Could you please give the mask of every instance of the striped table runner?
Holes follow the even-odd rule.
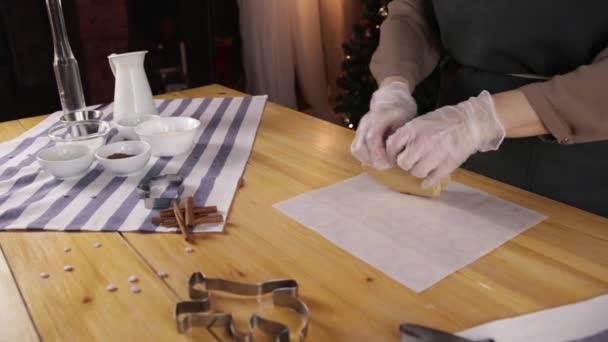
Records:
[[[0,229],[82,231],[147,231],[168,232],[176,229],[155,226],[150,223],[150,218],[158,214],[145,208],[136,191],[136,187],[141,180],[163,174],[181,174],[184,178],[184,196],[193,196],[195,205],[216,205],[221,213],[227,214],[251,150],[267,96],[216,98],[193,98],[155,101],[162,116],[187,116],[199,119],[201,123],[193,150],[188,154],[170,158],[152,158],[143,171],[129,177],[116,177],[95,162],[89,171],[78,179],[58,180],[41,170],[36,160],[36,154],[42,149],[52,145],[47,136],[48,130],[56,124],[61,113],[55,113],[18,138],[0,145]],[[222,223],[199,225],[194,229],[198,232],[222,232],[224,227]],[[112,120],[112,105],[96,106],[104,112],[104,120]],[[119,141],[123,138],[113,128],[108,141]]]

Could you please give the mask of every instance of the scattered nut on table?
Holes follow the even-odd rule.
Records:
[[[94,248],[98,248],[102,247],[102,244],[99,242],[95,242],[93,245]]]
[[[136,286],[132,286],[131,288],[130,286],[130,291],[133,293],[137,293],[141,292],[141,289],[140,288]]]
[[[106,290],[110,292],[113,292],[117,290],[117,287],[113,284],[111,283],[106,286]]]
[[[188,253],[192,253],[194,251],[192,247],[191,247],[188,246],[184,248],[185,252]]]
[[[49,278],[50,274],[46,272],[42,272],[38,275],[40,275],[40,277],[44,279]]]
[[[164,271],[158,271],[157,274],[160,278],[164,278],[168,277],[168,273]]]
[[[69,247],[64,247],[63,251],[66,253],[70,252],[71,250],[71,248]]]
[[[73,271],[74,267],[71,265],[66,265],[63,267],[64,271],[69,272]]]
[[[137,282],[138,280],[138,278],[134,275],[132,275],[128,277],[128,281],[131,283]]]

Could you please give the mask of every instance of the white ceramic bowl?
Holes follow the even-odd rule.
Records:
[[[147,115],[140,115],[139,117],[130,119],[122,119],[112,122],[118,130],[120,135],[125,138],[129,140],[139,140],[139,136],[135,133],[134,129],[138,124],[143,122],[148,121],[159,118],[161,117],[157,115],[145,114]]]
[[[142,170],[147,164],[150,159],[151,153],[151,148],[148,143],[140,141],[123,141],[109,144],[99,148],[95,153],[95,157],[104,168],[119,176],[127,176]],[[117,153],[131,155],[131,157],[116,159],[109,159],[110,156]]]
[[[37,155],[37,159],[42,169],[59,179],[66,179],[79,176],[85,173],[89,168],[93,161],[93,156],[90,150],[87,146],[80,144],[61,144],[41,150]]]
[[[189,152],[192,148],[198,127],[200,126],[200,121],[196,119],[187,117],[162,117],[158,119],[144,122],[139,124],[135,127],[135,131],[142,141],[148,142],[151,146],[152,154],[159,157],[174,156]]]

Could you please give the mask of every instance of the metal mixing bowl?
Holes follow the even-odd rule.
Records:
[[[64,123],[68,123],[77,121],[94,120],[101,120],[101,116],[103,115],[103,112],[99,110],[77,110],[61,115],[60,121]]]
[[[50,129],[48,135],[51,140],[57,144],[74,143],[86,145],[93,152],[99,147],[105,144],[106,139],[111,129],[111,128],[108,122],[97,120],[86,120],[84,121],[78,121],[59,125]]]
[[[103,115],[103,112],[99,110],[94,110],[92,109],[88,110],[80,109],[82,110],[77,110],[62,115],[59,121],[66,123],[77,121],[94,120],[101,120],[101,116]]]
[[[77,110],[65,114],[60,117],[60,121],[64,124],[68,125],[69,124],[87,122],[100,122],[103,112],[98,110]],[[98,125],[90,124],[79,124],[70,126],[70,133],[74,136],[87,136],[96,133],[98,129]]]

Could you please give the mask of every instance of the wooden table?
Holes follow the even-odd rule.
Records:
[[[186,281],[193,271],[203,271],[210,276],[255,282],[273,278],[296,278],[301,285],[301,295],[311,309],[313,318],[309,332],[309,341],[397,341],[399,323],[413,322],[455,331],[499,318],[512,316],[573,302],[608,293],[608,220],[475,174],[459,169],[454,175],[455,180],[548,215],[548,219],[420,294],[415,293],[272,208],[272,204],[313,189],[329,185],[359,173],[360,166],[349,154],[352,131],[271,103],[266,109],[253,151],[244,175],[244,187],[237,192],[225,234],[198,237],[194,254],[182,253],[186,244],[178,234],[22,232],[0,232],[0,307],[0,340],[154,340],[217,339],[206,329],[179,336],[172,318],[173,306],[178,299],[187,297]],[[13,138],[42,120],[43,116],[0,124],[0,141]],[[240,95],[222,86],[209,86],[161,96],[166,98]],[[139,276],[142,292],[135,296],[127,290],[126,279],[131,273]],[[109,278],[122,287],[116,293],[108,293],[104,288]],[[65,263],[73,264],[76,271],[69,273],[60,271]],[[157,270],[165,270],[171,275],[162,281],[156,275]],[[53,270],[50,280],[41,279],[38,272]],[[90,248],[97,240],[103,244],[101,249]],[[72,253],[63,253],[64,246],[72,247]]]

